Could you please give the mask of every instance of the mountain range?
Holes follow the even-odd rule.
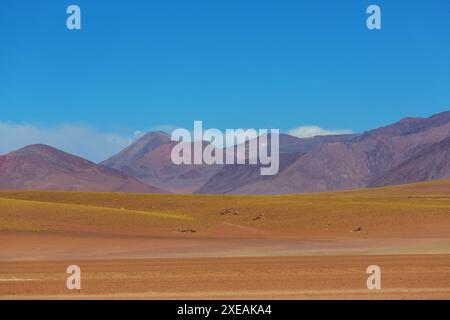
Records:
[[[280,147],[280,171],[277,176],[265,177],[256,174],[257,170],[249,166],[227,166],[223,168],[196,192],[203,193],[274,194],[317,192],[395,185],[450,177],[450,158],[449,154],[450,138],[450,112],[444,112],[428,118],[405,118],[394,124],[356,135],[330,136],[301,139],[291,143],[291,147],[288,151]],[[285,146],[287,137],[280,137],[280,144]]]
[[[175,165],[171,159],[171,154],[172,148],[179,142],[172,142],[170,136],[164,132],[150,132],[142,137],[118,154],[100,163],[107,167],[120,171],[145,183],[176,193],[192,193],[202,186],[223,167],[220,165],[208,165],[204,164],[198,165]],[[193,142],[190,147],[193,148]]]
[[[182,193],[231,194],[276,194],[318,192],[385,186],[438,179],[450,178],[450,110],[427,118],[405,118],[393,124],[358,134],[323,136],[302,139],[285,134],[280,134],[280,169],[276,176],[261,176],[259,165],[174,165],[169,157],[174,144],[166,132],[149,132],[117,154],[99,164],[94,163],[45,145],[34,145],[0,156],[0,189],[30,189],[161,193],[165,192]]]

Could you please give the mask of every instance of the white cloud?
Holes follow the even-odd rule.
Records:
[[[83,126],[67,124],[51,128],[45,128],[36,126],[29,124],[19,124],[7,122],[0,122],[0,155],[23,147],[32,144],[46,144],[75,155],[85,158],[94,162],[100,162],[120,151],[131,143],[134,140],[133,133],[128,136],[112,133],[104,132],[91,128]]]
[[[138,139],[144,136],[145,134],[145,132],[138,130],[134,132],[133,135],[134,139]]]
[[[346,129],[341,129],[331,130],[322,128],[318,126],[299,126],[301,127],[294,128],[288,131],[289,134],[296,137],[301,138],[307,138],[317,136],[335,135],[348,134],[352,134],[353,132],[352,130]]]
[[[173,131],[177,129],[178,127],[174,125],[167,124],[165,125],[160,125],[151,127],[151,131],[162,131],[168,133],[170,135],[172,132]]]
[[[171,135],[172,131],[173,131],[178,128],[177,126],[173,125],[160,125],[151,127],[150,128],[148,131],[144,131],[138,130],[134,131],[133,136],[134,140],[137,139],[141,138],[143,136],[148,132],[151,132],[162,131],[170,135]]]
[[[131,132],[127,135],[101,131],[96,129],[80,125],[66,124],[53,127],[42,127],[30,124],[19,124],[11,122],[0,122],[0,154],[4,154],[21,148],[31,144],[46,144],[59,149],[95,162],[100,162],[117,153],[122,150],[135,140],[145,134],[140,131]],[[345,134],[354,133],[350,130],[329,130],[321,128],[317,126],[302,126],[289,130],[288,134],[301,138],[311,137],[321,135],[328,135]],[[170,131],[175,127],[166,125],[152,128],[152,130],[159,130]]]

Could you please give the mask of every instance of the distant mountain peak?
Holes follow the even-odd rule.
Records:
[[[163,145],[171,143],[171,137],[166,132],[162,131],[156,131],[154,132],[149,132],[140,137],[129,146],[117,154],[102,162],[102,164],[109,167],[113,167],[119,170],[123,168],[122,162],[128,163],[136,161],[144,157],[148,153]]]
[[[17,154],[20,153],[31,153],[50,152],[64,152],[56,148],[48,145],[42,144],[31,144],[33,145],[28,145],[22,148],[12,152]]]
[[[143,139],[159,139],[157,138],[163,139],[170,138],[170,136],[167,132],[161,131],[151,131],[147,133],[146,133],[139,138],[138,140]]]
[[[32,144],[11,152],[5,156],[12,158],[24,159],[28,159],[29,162],[34,161],[47,161],[50,163],[65,161],[68,163],[74,163],[86,165],[94,165],[94,163],[88,160],[82,158],[63,151],[54,147],[48,145],[42,144]]]
[[[426,118],[416,117],[407,117],[400,120],[392,124],[365,132],[361,137],[363,139],[368,137],[381,136],[388,136],[392,137],[401,136],[406,136],[411,134],[415,134],[421,132],[448,124],[450,124],[450,111],[446,111]]]
[[[205,164],[195,165],[186,164],[178,165],[174,164],[171,159],[171,154],[172,148],[177,142],[171,141],[170,135],[161,131],[156,132],[150,132],[141,137],[132,144],[114,156],[101,163],[105,166],[126,173],[126,174],[146,183],[172,192],[191,193],[202,185],[220,169],[221,165],[211,166]],[[209,142],[202,141],[204,148]],[[191,142],[192,145],[200,142]]]
[[[4,155],[0,156],[0,189],[26,189],[49,190],[86,191],[140,192],[149,193],[163,193],[164,191],[141,182],[120,172],[105,167],[47,145],[39,144],[34,144],[22,148]]]

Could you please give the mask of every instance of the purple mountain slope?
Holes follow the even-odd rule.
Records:
[[[254,166],[243,165],[225,166],[203,186],[195,192],[200,193],[275,194],[333,191],[338,190],[407,183],[447,177],[449,158],[446,139],[450,138],[450,112],[444,112],[428,118],[407,118],[388,126],[369,131],[359,135],[319,137],[300,140],[295,147],[283,152],[284,139],[281,139],[280,171],[275,177],[261,177]]]
[[[26,189],[49,190],[82,191],[123,192],[158,193],[166,193],[162,190],[145,184],[120,172],[91,162],[46,145],[30,145],[19,150],[0,156],[0,189]]]
[[[141,138],[118,154],[102,162],[102,165],[121,171],[130,176],[134,177],[142,182],[176,193],[191,193],[203,185],[222,168],[220,165],[176,165],[171,162],[171,151],[176,142],[171,142],[169,134],[162,132],[151,132]]]

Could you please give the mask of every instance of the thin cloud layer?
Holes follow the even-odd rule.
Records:
[[[348,129],[343,129],[331,130],[322,128],[318,126],[299,126],[301,127],[294,128],[288,131],[289,134],[296,137],[301,138],[307,138],[317,136],[337,135],[346,134],[350,134],[354,133],[352,130]]]
[[[20,124],[5,122],[0,122],[0,154],[4,154],[31,144],[46,144],[64,151],[84,158],[96,162],[100,162],[120,151],[131,143],[134,139],[133,135],[129,136],[112,133],[102,132],[92,128],[81,126],[68,124],[50,128],[39,127],[29,124]]]
[[[75,155],[79,156],[97,163],[102,161],[119,152],[129,145],[136,139],[143,135],[144,132],[138,131],[129,134],[129,136],[110,132],[105,132],[92,128],[80,125],[66,124],[50,128],[41,127],[30,124],[20,124],[9,122],[0,122],[0,154],[4,154],[21,148],[31,144],[46,144]],[[289,134],[300,138],[305,138],[317,136],[347,134],[353,133],[352,130],[345,129],[331,130],[322,128],[318,126],[301,126],[288,131]],[[165,131],[169,131],[176,127],[173,126],[164,126]],[[152,131],[156,129],[160,130],[163,128],[152,128]],[[220,143],[217,147],[223,147]]]

